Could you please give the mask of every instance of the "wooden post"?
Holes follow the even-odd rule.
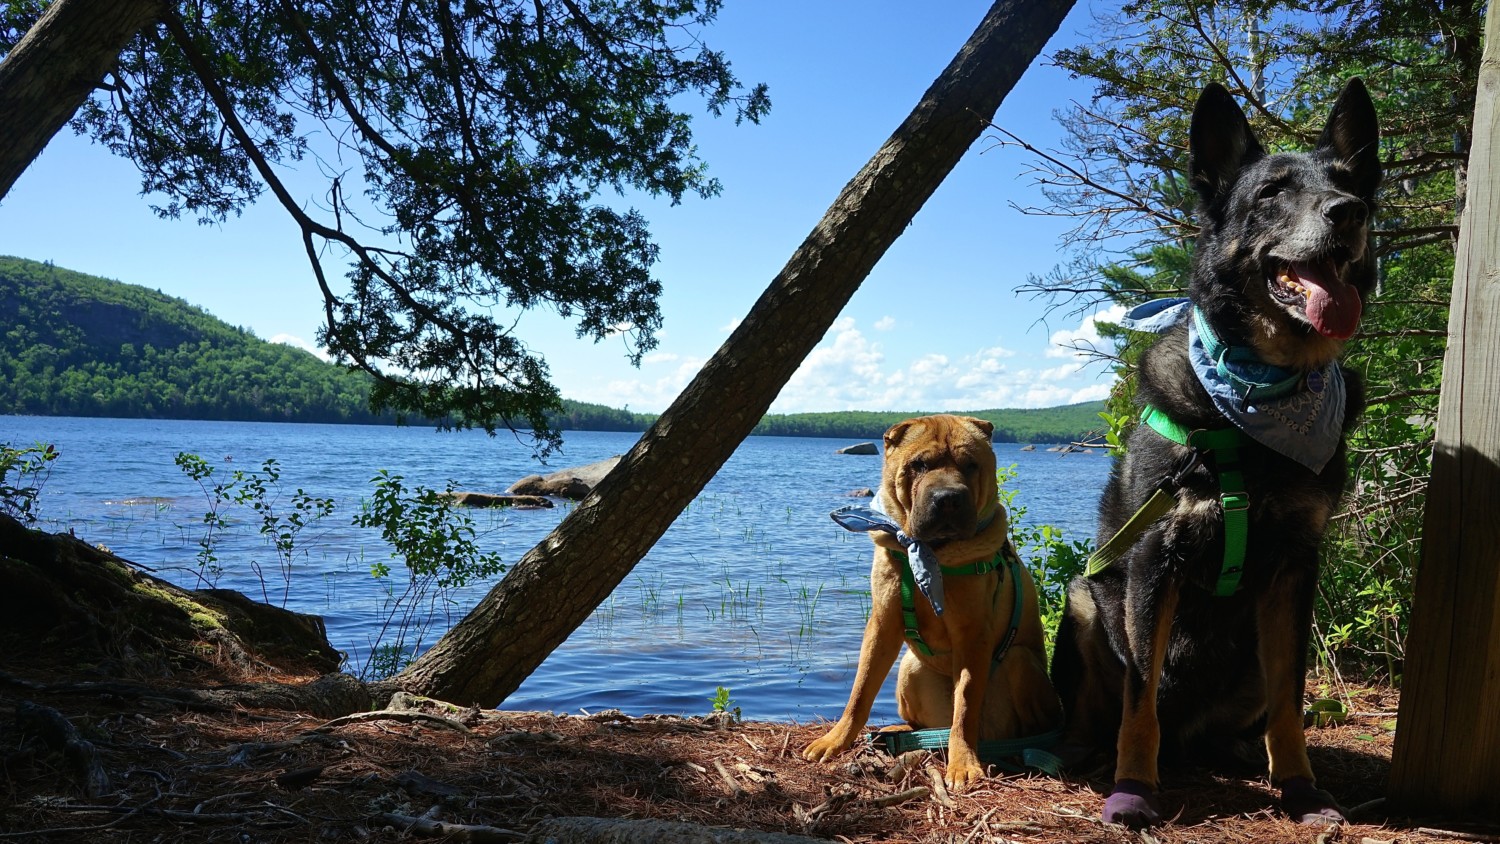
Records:
[[[1434,453],[1424,521],[1422,557],[1418,572],[1389,790],[1392,807],[1418,815],[1500,814],[1500,274],[1500,93],[1499,15],[1493,2],[1487,12],[1484,54],[1477,95],[1466,207],[1461,222]]]

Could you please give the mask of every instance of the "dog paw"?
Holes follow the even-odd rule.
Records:
[[[950,759],[944,777],[946,784],[950,790],[961,792],[984,777],[984,768],[975,760],[965,760],[957,761]]]
[[[1118,824],[1134,829],[1140,829],[1156,825],[1161,822],[1161,809],[1150,785],[1137,780],[1122,779],[1117,781],[1112,792],[1105,801],[1102,818],[1105,823]]]
[[[1293,777],[1281,782],[1281,804],[1283,809],[1291,819],[1304,824],[1340,824],[1346,820],[1334,797],[1329,792],[1317,788],[1310,779],[1303,777]]]
[[[815,762],[828,762],[852,746],[852,740],[845,739],[840,730],[836,728],[823,736],[809,743],[802,753],[804,759]]]

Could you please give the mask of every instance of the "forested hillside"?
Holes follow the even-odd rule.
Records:
[[[1098,401],[1048,408],[1026,409],[999,409],[952,411],[988,420],[995,425],[993,439],[997,442],[1032,442],[1037,443],[1082,441],[1105,427],[1097,414],[1104,409],[1104,402]],[[831,437],[865,439],[877,439],[889,426],[921,412],[867,411],[845,411],[765,416],[753,433],[758,435]]]
[[[302,349],[261,340],[251,332],[230,325],[187,302],[144,287],[104,279],[29,260],[0,256],[0,414],[19,414],[317,422],[377,423],[394,421],[369,412],[370,377],[321,360]],[[996,442],[1057,442],[1078,440],[1098,428],[1102,401],[1056,408],[963,411],[996,423]],[[917,413],[853,411],[766,416],[753,433],[760,435],[875,439],[892,424]],[[559,430],[644,431],[656,416],[565,399],[563,409],[548,416]]]
[[[141,286],[124,284],[24,259],[0,257],[0,413],[21,414],[319,422],[378,422],[368,407],[369,378],[327,363],[299,348],[263,341],[250,332],[229,325],[189,303]]]

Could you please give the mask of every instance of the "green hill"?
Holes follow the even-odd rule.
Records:
[[[22,414],[315,422],[382,422],[368,408],[369,377],[322,361],[305,350],[261,340],[249,331],[229,325],[188,302],[142,287],[108,280],[29,260],[0,256],[0,413]]]
[[[945,411],[986,419],[995,425],[993,439],[997,442],[1049,443],[1082,441],[1105,427],[1097,414],[1105,409],[1104,401],[1097,401],[1048,408]],[[766,416],[752,433],[760,435],[831,437],[853,439],[878,439],[885,430],[897,422],[927,412],[845,411]]]
[[[393,417],[373,415],[368,408],[369,376],[325,362],[302,349],[262,340],[246,329],[234,327],[183,300],[145,288],[62,269],[51,264],[0,256],[0,414],[62,415],[304,422],[390,423]],[[1056,408],[967,411],[995,423],[997,442],[1056,442],[1077,440],[1098,428],[1102,401]],[[858,412],[767,415],[753,434],[873,439],[894,423],[917,412]],[[644,431],[657,417],[583,402],[565,401],[563,409],[550,418],[562,430]]]

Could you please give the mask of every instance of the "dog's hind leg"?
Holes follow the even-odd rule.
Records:
[[[1051,669],[1051,679],[1062,705],[1065,724],[1063,741],[1057,752],[1065,768],[1076,771],[1098,758],[1112,756],[1120,725],[1120,692],[1123,682],[1122,664],[1109,646],[1109,640],[1088,581],[1080,575],[1069,584],[1063,615],[1056,637]]]
[[[1257,608],[1259,654],[1267,694],[1266,745],[1272,783],[1281,787],[1283,808],[1291,818],[1303,823],[1342,822],[1343,816],[1334,798],[1328,792],[1317,789],[1306,750],[1303,722],[1307,646],[1311,624],[1314,566],[1290,564],[1284,567],[1260,599]]]
[[[1153,567],[1134,574],[1127,586],[1125,604],[1125,628],[1128,642],[1121,727],[1118,738],[1115,786],[1105,803],[1103,814],[1104,821],[1139,828],[1155,825],[1161,821],[1160,809],[1153,794],[1159,783],[1157,767],[1161,736],[1157,710],[1157,694],[1162,667],[1167,651],[1178,595],[1178,586],[1158,568]],[[1154,546],[1153,550],[1160,550],[1159,540]]]

